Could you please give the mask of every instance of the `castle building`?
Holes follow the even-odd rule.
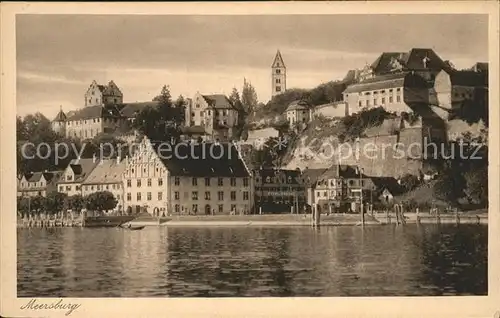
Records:
[[[181,143],[175,146],[168,146],[167,144],[153,143],[148,139],[144,138],[137,151],[128,161],[123,177],[125,200],[125,209],[129,212],[136,213],[144,210],[155,216],[169,214],[173,215],[194,214],[212,214],[249,213],[253,206],[252,189],[250,179],[250,174],[234,145],[227,143]]]
[[[215,140],[227,140],[231,138],[233,134],[233,129],[238,123],[238,119],[239,111],[224,94],[204,95],[197,92],[191,101],[187,104],[186,111],[189,115],[189,126],[193,127],[200,126],[204,129],[207,135],[211,136]]]
[[[442,70],[436,77],[433,89],[434,94],[430,95],[435,99],[431,100],[432,104],[437,106],[435,111],[443,117],[447,117],[449,111],[459,109],[469,102],[474,103],[474,107],[480,107],[476,105],[482,104],[487,107],[488,89],[488,73],[484,71],[477,71],[479,62],[471,70],[451,71]]]
[[[123,104],[123,94],[114,82],[110,81],[107,85],[100,85],[94,80],[90,86],[85,94],[85,107],[94,106],[99,106],[111,104]]]
[[[61,106],[60,110],[52,122],[51,121],[52,130],[58,134],[62,136],[66,136],[66,125],[67,117],[65,113],[63,111]]]
[[[283,59],[279,50],[278,50],[274,59],[274,61],[271,67],[272,71],[272,95],[273,97],[286,91],[286,67],[284,63]]]
[[[343,94],[343,99],[347,105],[347,113],[352,114],[362,110],[381,106],[389,112],[399,113],[404,112],[411,112],[413,107],[424,104],[428,104],[431,98],[431,89],[438,74],[443,70],[449,71],[451,67],[440,58],[432,49],[415,48],[407,52],[384,52],[370,65],[368,65],[358,73],[359,80],[346,88]]]
[[[126,119],[114,105],[101,106],[97,105],[95,106],[88,106],[77,111],[67,118],[66,123],[66,137],[80,139],[80,140],[91,139],[102,133],[112,133],[127,125]]]

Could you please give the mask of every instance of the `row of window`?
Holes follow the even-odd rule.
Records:
[[[372,106],[371,102],[372,101],[367,99],[366,101],[365,99],[365,106],[369,107]],[[380,105],[385,105],[386,103],[386,98],[382,96]],[[388,103],[390,104],[394,103],[394,101],[393,96],[389,96]],[[377,106],[378,104],[378,99],[376,98],[374,99],[373,100],[373,106]],[[399,103],[401,102],[401,97],[402,96],[398,95],[396,97],[396,102]],[[359,103],[359,107],[363,107],[363,101],[360,100]]]
[[[366,184],[366,180],[362,179],[348,179],[345,183],[349,186],[359,186],[359,182],[361,182],[361,186],[364,187]],[[335,180],[330,180],[330,186],[334,187],[335,185],[339,188],[342,184],[343,183],[339,180],[333,181]],[[317,186],[328,185],[328,183],[322,182],[318,182]]]
[[[45,182],[26,182],[28,183],[22,182],[21,185],[22,188],[26,187],[31,188],[38,187],[42,187],[46,185]]]
[[[91,191],[98,190],[96,191],[113,190],[117,190],[121,188],[121,184],[110,184],[112,185],[106,184],[108,185],[87,185],[83,186],[85,191]],[[68,191],[72,191],[73,187],[72,185],[68,185],[64,186],[60,185],[62,186],[59,186],[59,192]],[[82,189],[80,185],[75,185],[75,191],[79,191]]]
[[[224,186],[224,178],[217,178],[217,185],[220,186]],[[198,178],[194,177],[193,177],[191,181],[192,186],[197,186],[198,184]],[[211,178],[204,178],[204,182],[205,186],[210,186],[211,184]],[[237,185],[236,178],[232,177],[230,179],[230,184],[231,186],[235,186]],[[179,187],[180,183],[180,178],[175,176],[174,181],[174,185]],[[243,186],[245,187],[249,186],[249,179],[247,178],[243,178]]]
[[[266,183],[289,183],[287,184],[293,183],[294,180],[296,184],[297,183],[301,181],[300,178],[288,176],[288,178],[282,177],[274,177],[268,176],[264,179],[262,179],[259,177],[256,178],[256,182],[257,184],[261,182],[263,180],[265,180]]]
[[[69,120],[68,122],[68,126],[75,126],[94,123],[99,123],[101,122],[101,118],[92,118],[94,119],[78,120]],[[109,122],[110,123],[118,123],[118,119],[116,118],[102,118],[103,123]]]
[[[231,201],[237,201],[237,195],[236,191],[230,191],[230,197]],[[191,194],[191,200],[198,200],[198,192],[194,190]],[[218,191],[218,198],[219,202],[224,200],[224,191]],[[244,190],[243,195],[243,200],[248,201],[249,199],[249,192]],[[152,198],[152,192],[146,192],[146,200],[151,202]],[[136,201],[142,201],[142,192],[137,192],[136,195]],[[157,200],[161,201],[163,198],[163,192],[157,192]],[[174,200],[180,200],[180,194],[177,190],[174,194]],[[211,200],[211,192],[205,192],[205,200]],[[127,192],[127,201],[132,201],[132,194]],[[184,192],[184,198],[187,199],[188,197],[188,192]]]
[[[157,185],[159,186],[163,186],[163,180],[164,179],[160,178],[158,179],[157,180]],[[136,185],[137,187],[141,187],[142,183],[142,181],[141,179],[137,179],[136,181]],[[152,179],[147,179],[147,187],[151,187],[152,185]],[[127,182],[127,187],[132,187],[132,180],[128,179]],[[132,172],[134,172],[133,170],[132,168]]]
[[[195,213],[195,214],[199,212],[198,205],[199,204],[194,204],[192,205],[190,210],[187,208],[179,204],[175,204],[174,207],[174,212],[177,213]],[[205,205],[205,214],[210,214],[215,212],[211,206],[209,205]],[[219,203],[218,208],[218,213],[224,213],[224,205]],[[230,210],[231,211],[235,212],[237,208],[235,204],[232,204]],[[248,209],[249,208],[245,206],[244,210]]]

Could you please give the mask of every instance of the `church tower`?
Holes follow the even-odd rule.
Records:
[[[273,97],[284,92],[286,89],[286,67],[283,61],[280,51],[278,50],[275,57],[274,61],[272,65],[272,95]]]

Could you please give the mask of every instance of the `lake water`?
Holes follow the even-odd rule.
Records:
[[[173,297],[348,296],[472,295],[487,295],[487,227],[476,225],[405,225],[407,226],[341,227],[324,227],[317,229],[306,227],[286,227],[240,228],[236,227],[190,228],[149,227],[139,231],[116,229],[64,228],[42,229],[18,229],[18,297]]]

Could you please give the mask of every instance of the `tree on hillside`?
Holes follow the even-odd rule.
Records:
[[[185,112],[183,105],[185,102],[183,97],[179,99],[174,104],[172,101],[170,92],[168,86],[164,85],[162,89],[160,95],[156,96],[153,100],[158,102],[157,107],[146,107],[140,111],[135,120],[133,126],[136,129],[142,134],[147,136],[151,139],[157,141],[169,141],[176,143],[179,139],[181,134],[180,129],[184,122]]]
[[[251,83],[250,83],[245,80],[244,83],[241,95],[241,103],[243,107],[243,110],[248,114],[252,113],[253,111],[256,107],[258,103],[257,93]]]

